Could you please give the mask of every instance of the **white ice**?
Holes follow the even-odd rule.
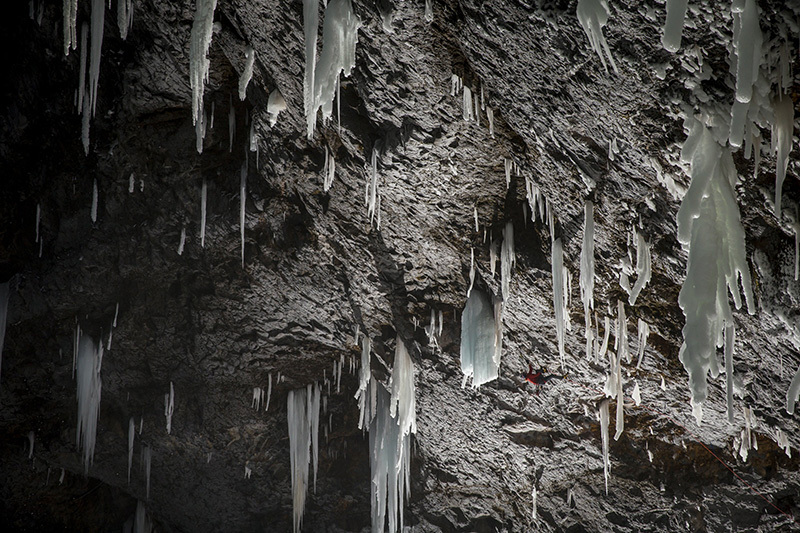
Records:
[[[603,33],[602,29],[608,23],[609,10],[607,0],[578,0],[576,12],[579,21],[586,34],[592,48],[598,55],[605,70],[607,71],[606,56],[615,73],[619,71],[618,70]]]
[[[565,327],[566,327],[564,299],[563,250],[560,237],[552,241],[551,251],[553,297],[558,347],[562,371],[566,369],[565,362]]]
[[[594,294],[595,272],[594,247],[594,230],[593,203],[587,199],[584,206],[584,232],[583,236],[580,260],[580,275],[579,282],[585,318],[585,328],[586,348],[587,358],[591,358],[593,341],[593,331],[591,327],[591,312],[594,308]]]
[[[192,91],[192,110],[193,124],[197,125],[198,121],[204,120],[204,103],[203,99],[205,84],[208,80],[209,75],[210,61],[208,57],[208,51],[213,35],[213,21],[217,0],[196,0],[196,8],[191,32],[189,53],[190,59],[189,71],[190,75],[190,84]],[[202,140],[204,132],[197,131],[197,144],[198,152],[202,152]]]
[[[238,88],[240,100],[244,101],[246,97],[247,85],[248,87],[253,75],[255,56],[255,49],[251,46],[247,46],[245,53],[245,64],[239,80]]]
[[[685,16],[687,8],[688,0],[667,0],[666,5],[666,21],[662,38],[662,44],[665,49],[671,52],[676,52],[680,47]]]
[[[472,377],[472,386],[476,388],[485,383],[497,379],[499,363],[499,352],[496,345],[496,333],[495,316],[492,303],[487,295],[480,290],[473,289],[468,299],[461,318],[461,368],[464,375],[464,385],[468,377]]]

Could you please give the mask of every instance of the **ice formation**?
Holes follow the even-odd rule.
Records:
[[[172,417],[174,410],[174,389],[173,384],[174,383],[170,382],[170,389],[169,393],[165,393],[164,398],[165,408],[166,426],[166,430],[169,435],[171,433]]]
[[[630,357],[627,334],[627,320],[625,315],[624,304],[622,301],[618,301],[618,314],[619,326],[617,336],[619,340],[619,346],[615,364],[612,360],[612,374],[615,374],[614,383],[617,400],[616,409],[616,431],[614,437],[615,441],[619,439],[624,429],[624,399],[621,366],[624,357],[630,364]]]
[[[302,528],[302,521],[308,485],[309,464],[311,463],[313,449],[314,475],[315,484],[316,478],[318,455],[318,433],[319,419],[320,389],[318,384],[310,385],[303,389],[289,391],[287,401],[287,419],[289,430],[290,460],[293,501],[293,516],[294,532],[298,533]]]
[[[267,109],[269,119],[269,123],[271,127],[277,123],[278,115],[287,109],[287,104],[284,98],[277,88],[270,93],[268,100]]]
[[[336,164],[333,153],[325,146],[325,160],[323,170],[323,191],[328,192],[334,180]]]
[[[584,230],[580,260],[580,278],[579,282],[585,318],[585,328],[586,348],[587,358],[591,358],[593,344],[594,340],[593,331],[591,325],[591,312],[594,308],[594,294],[595,272],[594,247],[594,230],[593,203],[588,200],[585,203],[585,210]]]
[[[9,282],[0,284],[0,372],[2,365],[2,358],[7,320],[7,315],[10,290]]]
[[[403,517],[404,503],[410,496],[410,477],[411,433],[416,433],[414,366],[402,342],[398,336],[395,357],[395,363],[390,380],[391,394],[382,384],[378,383],[374,395],[374,413],[369,429],[370,460],[372,480],[371,487],[372,531],[384,531],[388,514],[388,532],[393,533],[404,531]]]
[[[186,238],[186,230],[185,225],[182,229],[180,237],[179,244],[177,252],[179,256],[183,254]]]
[[[365,203],[368,207],[368,215],[370,219],[370,224],[372,224],[377,210],[379,209],[378,190],[377,157],[377,147],[373,147],[369,177],[365,194]]]
[[[565,338],[566,318],[565,320],[564,288],[563,250],[560,237],[552,241],[551,248],[552,277],[553,289],[553,296],[558,347],[562,370],[566,369],[565,362],[565,350],[564,346]]]
[[[799,366],[793,378],[787,391],[786,402],[786,410],[788,414],[792,415],[794,412],[795,403],[800,399],[800,366]]]
[[[772,124],[772,133],[773,145],[777,151],[776,166],[775,201],[774,212],[777,219],[781,220],[782,188],[788,166],[788,160],[792,147],[792,138],[794,118],[794,105],[791,96],[782,94],[773,103],[774,120]]]
[[[507,222],[503,232],[503,241],[501,251],[501,283],[503,300],[507,301],[509,297],[509,289],[511,273],[514,265],[516,261],[514,247],[514,235],[513,222]]]
[[[497,341],[495,317],[492,304],[488,296],[480,290],[473,289],[468,299],[461,317],[461,368],[464,375],[462,386],[466,384],[467,378],[472,377],[472,386],[476,388],[485,383],[497,378],[501,352],[501,347],[497,345]]]
[[[204,247],[206,226],[207,202],[207,183],[205,179],[203,179],[201,190],[201,216],[200,233],[201,247]]]
[[[576,14],[581,25],[586,34],[592,48],[598,55],[605,70],[607,70],[606,56],[615,73],[619,71],[618,70],[605,38],[602,31],[603,27],[608,23],[609,9],[607,0],[579,0],[577,6]]]
[[[192,91],[192,109],[193,125],[198,126],[198,121],[204,121],[204,104],[203,100],[204,88],[209,76],[210,61],[207,54],[213,36],[213,21],[217,0],[196,0],[196,7],[190,39],[190,63],[189,67],[190,77],[190,84]],[[201,126],[197,131],[197,152],[202,153],[202,140],[204,133]]]
[[[639,406],[641,403],[641,394],[638,382],[635,385],[631,395],[634,401],[636,406]]]
[[[733,360],[735,337],[735,328],[733,324],[725,324],[724,335],[724,353],[726,373],[726,393],[727,415],[729,423],[733,423],[734,419],[733,408]]]
[[[361,365],[359,387],[354,397],[358,400],[359,410],[360,411],[358,429],[364,429],[365,421],[368,425],[372,417],[371,414],[374,413],[369,402],[371,378],[370,360],[371,342],[369,338],[365,335],[362,340]]]
[[[689,252],[687,276],[679,295],[679,304],[687,318],[683,330],[684,341],[678,355],[688,373],[694,414],[699,424],[702,418],[702,404],[707,396],[707,373],[717,376],[719,371],[716,355],[716,346],[722,345],[723,325],[732,322],[732,314],[727,295],[729,289],[737,309],[741,307],[740,277],[749,313],[754,313],[753,298],[749,270],[745,255],[744,231],[742,227],[733,188],[738,176],[730,151],[720,147],[702,123],[696,120],[684,145],[681,154],[682,161],[691,161],[691,183],[677,214],[678,239]]]
[[[779,427],[776,431],[776,442],[779,448],[783,449],[787,456],[791,459],[791,447],[787,437]]]
[[[145,469],[146,487],[146,499],[149,500],[150,479],[152,454],[150,446],[146,445],[142,447],[142,455],[141,459]]]
[[[631,290],[629,297],[629,305],[634,306],[638,296],[643,288],[651,280],[651,259],[650,244],[646,242],[645,238],[640,232],[636,231],[636,245],[637,253],[636,268],[637,278],[636,282]]]
[[[599,414],[601,431],[602,449],[603,462],[604,470],[605,488],[606,496],[608,493],[608,476],[610,471],[609,450],[609,409],[609,400],[605,399],[601,401],[599,408]]]
[[[128,463],[127,480],[130,484],[130,477],[132,465],[135,431],[135,425],[133,417],[130,417],[129,421],[128,436]]]
[[[77,4],[78,0],[63,0],[63,19],[64,41],[64,54],[69,55],[70,49],[75,50],[77,45],[77,23]]]
[[[240,215],[239,220],[241,248],[241,263],[243,269],[245,265],[245,212],[246,190],[247,166],[246,161],[242,167],[240,173]]]
[[[759,24],[757,0],[745,0],[743,11],[739,12],[734,8],[734,48],[736,55],[736,60],[734,67],[736,82],[736,101],[743,103],[750,103],[753,91],[753,86],[757,78],[762,56],[762,45],[763,39]]]
[[[93,223],[97,221],[98,201],[98,189],[96,177],[93,181],[92,202],[90,214],[90,217]]]
[[[120,37],[125,41],[128,33],[132,26],[134,7],[133,0],[118,0],[117,11],[117,21]]]
[[[348,78],[355,64],[355,49],[358,37],[357,32],[361,25],[360,19],[353,13],[351,0],[332,0],[327,4],[323,26],[323,41],[321,54],[314,70],[313,79],[309,80],[307,70],[306,79],[313,82],[313,90],[307,111],[308,138],[312,139],[318,110],[322,110],[323,120],[329,119],[332,114],[332,105],[340,80],[340,73]],[[309,24],[314,20],[308,20],[306,24],[306,64],[313,64],[313,53],[309,54]],[[316,47],[316,24],[314,24],[313,46]],[[314,0],[305,3],[306,9],[309,3],[317,4]]]
[[[666,5],[666,20],[664,30],[664,34],[662,37],[662,44],[665,49],[671,52],[676,52],[680,47],[685,16],[687,8],[688,0],[667,0]]]
[[[650,331],[649,325],[643,320],[640,317],[637,324],[638,338],[638,344],[639,348],[637,362],[636,368],[640,368]]]
[[[92,0],[91,17],[91,49],[89,67],[89,100],[91,111],[91,117],[95,115],[101,55],[103,37],[105,4],[104,0]]]
[[[319,0],[303,0],[304,39],[305,43],[305,63],[304,86],[304,106],[307,122],[307,132],[309,139],[312,136],[316,119],[316,113],[314,105],[315,72],[318,28],[319,6]]]
[[[244,101],[246,97],[247,85],[248,87],[253,75],[255,56],[255,49],[251,46],[247,46],[245,53],[245,65],[239,80],[238,89],[240,100]]]
[[[89,466],[93,461],[102,388],[100,373],[104,349],[103,343],[96,343],[90,336],[77,334],[77,346],[76,363],[78,414],[76,436],[76,445],[83,453],[84,474],[88,475]]]

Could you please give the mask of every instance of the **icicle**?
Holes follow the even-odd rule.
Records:
[[[752,96],[753,86],[757,78],[762,55],[761,49],[763,39],[759,24],[758,11],[756,0],[746,0],[743,11],[734,17],[740,16],[741,25],[737,36],[734,37],[737,60],[735,65],[736,87],[736,101],[743,103],[749,103]]]
[[[504,302],[509,299],[510,287],[510,279],[512,270],[515,264],[514,235],[513,223],[510,221],[506,223],[503,233],[503,241],[501,251],[501,285]]]
[[[151,465],[151,461],[152,455],[150,446],[145,445],[142,452],[143,458],[143,462],[145,466],[146,490],[146,500],[149,500],[150,481]]]
[[[81,26],[81,45],[79,74],[78,95],[78,100],[77,104],[78,112],[82,114],[84,107],[84,100],[86,81],[87,58],[88,52],[88,42],[89,26],[85,21]]]
[[[245,65],[239,80],[238,88],[240,100],[244,101],[246,97],[246,93],[247,87],[251,80],[253,75],[255,56],[255,51],[252,46],[248,45],[245,51]]]
[[[726,371],[726,392],[727,414],[728,420],[731,425],[734,421],[733,404],[733,360],[735,336],[735,328],[733,324],[726,324],[724,332],[724,352]]]
[[[207,183],[205,179],[203,179],[201,190],[201,218],[200,233],[201,247],[204,247],[206,224],[207,195]]]
[[[241,248],[241,259],[242,269],[245,265],[245,210],[247,167],[246,161],[241,168],[240,177],[240,226]]]
[[[34,448],[34,444],[35,436],[33,431],[29,431],[28,435],[29,447],[28,459],[32,459],[33,455]]]
[[[271,372],[268,376],[268,385],[266,397],[265,408],[265,412],[268,411],[271,397],[272,383],[272,376]]]
[[[558,346],[562,370],[566,370],[565,361],[565,356],[564,341],[566,321],[564,315],[565,314],[564,303],[563,253],[561,239],[559,238],[552,241],[551,254],[553,291],[553,296]]]
[[[473,209],[474,222],[475,228],[475,233],[479,232],[479,221],[477,208],[474,204]]]
[[[287,419],[289,432],[291,476],[293,497],[293,516],[294,532],[298,533],[301,529],[308,484],[308,468],[312,458],[310,451],[314,447],[314,474],[316,479],[317,449],[318,445],[317,436],[319,417],[319,401],[320,393],[319,386],[315,384],[302,389],[289,391],[287,401]]]
[[[133,16],[133,0],[118,0],[117,21],[120,37],[125,41],[128,33],[132,26]]]
[[[473,114],[472,93],[469,87],[464,86],[463,89],[462,107],[463,113],[463,119],[468,122],[473,120]]]
[[[354,397],[358,399],[359,413],[360,411],[358,429],[364,429],[364,423],[370,424],[375,411],[370,410],[370,406],[367,401],[367,395],[371,377],[370,360],[371,342],[369,338],[365,335],[362,340],[361,365],[361,370],[359,383],[359,387]]]
[[[304,105],[307,122],[307,133],[309,140],[313,135],[314,127],[316,119],[316,110],[314,97],[315,83],[315,71],[318,29],[319,5],[319,0],[303,0],[304,39],[305,45],[305,65],[304,88]]]
[[[68,57],[70,49],[75,50],[77,45],[77,27],[76,23],[77,19],[77,0],[63,0],[63,17],[64,39],[64,54]]]
[[[174,383],[170,382],[170,389],[169,393],[165,394],[165,407],[166,427],[167,433],[170,434],[171,432],[172,417],[174,409],[174,389],[173,384]]]
[[[205,84],[208,80],[209,76],[210,61],[208,57],[208,51],[213,35],[213,21],[217,0],[196,0],[196,8],[192,28],[190,42],[190,63],[189,67],[190,75],[190,85],[192,89],[192,111],[193,123],[196,127],[198,121],[204,121],[204,104],[203,100]],[[197,131],[197,144],[198,152],[202,152],[202,140],[204,132]]]
[[[89,466],[93,461],[102,389],[102,382],[100,375],[103,353],[103,343],[96,344],[91,337],[78,333],[77,363],[77,387],[78,415],[76,435],[76,446],[83,451],[84,474],[88,475]]]
[[[650,332],[649,325],[639,317],[637,327],[638,325],[638,340],[639,350],[636,368],[640,368],[649,334]]]
[[[98,203],[98,189],[96,177],[93,181],[92,205],[91,207],[90,216],[93,223],[95,223],[97,219]]]
[[[786,410],[789,415],[793,415],[795,404],[800,398],[800,365],[798,368],[793,378],[787,391],[786,402]]]
[[[377,163],[377,148],[373,147],[371,159],[371,167],[369,176],[369,180],[367,184],[367,190],[365,196],[365,203],[368,207],[368,215],[370,219],[370,224],[374,223],[373,222],[377,206],[378,186]]]
[[[667,0],[666,5],[666,21],[662,38],[662,44],[665,49],[670,52],[675,52],[680,48],[682,33],[688,0]]]
[[[462,313],[461,342],[461,368],[464,375],[464,386],[468,377],[472,377],[472,386],[476,388],[485,383],[496,379],[498,372],[499,360],[496,356],[496,325],[493,307],[488,297],[482,291],[475,289],[471,294]]]
[[[606,496],[608,493],[608,478],[610,470],[609,449],[609,433],[608,429],[609,425],[609,401],[605,399],[600,402],[599,413],[601,430],[602,450],[604,473]]]
[[[323,191],[328,192],[333,182],[335,174],[335,167],[336,165],[333,153],[325,146],[325,161],[323,171]]]
[[[95,116],[98,85],[104,24],[104,13],[105,9],[104,0],[92,0],[91,19],[91,49],[89,71],[89,99],[91,110],[91,117]]]
[[[433,21],[433,15],[432,0],[425,0],[424,20],[429,23]]]
[[[185,225],[182,229],[179,243],[178,250],[177,252],[179,256],[183,254],[186,238],[186,230]]]
[[[593,295],[595,279],[593,203],[588,200],[585,203],[585,213],[584,230],[580,260],[580,278],[579,283],[585,318],[585,328],[586,348],[587,358],[591,358],[593,340],[593,332],[591,326],[591,312],[594,308],[594,300]]]
[[[538,518],[537,511],[537,490],[534,482],[532,489],[532,513],[531,518],[532,522],[536,522]]]
[[[229,112],[228,116],[229,138],[229,152],[232,152],[233,144],[235,136],[236,121],[235,120],[235,110],[232,102],[232,98],[229,98]]]
[[[775,201],[774,212],[776,217],[780,222],[781,216],[782,188],[788,166],[788,161],[792,146],[792,140],[794,117],[794,105],[791,96],[781,94],[773,103],[773,109],[774,121],[772,125],[772,132],[773,144],[777,147],[776,170]]]
[[[651,258],[650,245],[646,241],[644,237],[640,232],[636,231],[636,244],[637,254],[636,267],[637,279],[635,284],[630,293],[629,300],[629,305],[634,306],[639,294],[645,285],[648,284],[651,278]]]
[[[608,20],[609,10],[606,0],[579,0],[577,6],[576,14],[580,23],[590,42],[592,49],[597,53],[606,72],[608,71],[606,61],[606,56],[615,73],[619,72],[602,31]]]
[[[487,107],[486,111],[489,130],[490,135],[493,139],[494,137],[494,113],[492,108],[491,107]]]
[[[277,122],[278,116],[279,114],[287,109],[287,104],[284,98],[278,89],[274,89],[269,95],[267,109],[270,127],[274,127]]]
[[[639,406],[641,403],[641,395],[639,385],[638,383],[639,382],[635,383],[634,389],[631,396],[632,397],[634,401],[636,406]]]
[[[39,236],[40,231],[41,205],[40,203],[37,203],[36,208],[35,232],[35,242],[39,243],[40,234]]]
[[[133,450],[135,431],[135,425],[133,417],[130,417],[129,421],[128,436],[128,467],[127,480],[130,485],[130,479],[132,464],[133,454]]]

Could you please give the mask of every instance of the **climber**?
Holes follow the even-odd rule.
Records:
[[[545,375],[547,369],[541,368],[535,373],[533,372],[533,368],[530,363],[528,373],[523,375],[527,381],[536,386],[536,394],[538,395],[540,390],[539,387],[549,381],[553,379],[561,379],[565,376],[560,376],[553,374]]]

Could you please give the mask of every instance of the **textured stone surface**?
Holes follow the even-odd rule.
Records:
[[[787,385],[800,361],[800,285],[792,279],[794,238],[766,204],[774,188],[774,158],[765,157],[756,180],[750,162],[736,155],[742,180],[737,188],[758,305],[756,315],[737,312],[736,421],[731,427],[725,418],[724,377],[712,381],[702,427],[691,416],[686,374],[678,359],[684,316],[676,303],[687,259],[674,234],[679,200],[666,191],[650,160],[685,188],[689,178],[675,163],[683,139],[681,103],[699,104],[687,87],[686,50],[699,45],[711,74],[701,87],[724,108],[732,102],[727,45],[731,33],[729,9],[707,1],[690,13],[682,49],[675,56],[660,48],[661,2],[615,1],[605,33],[621,73],[606,74],[575,17],[575,2],[493,2],[433,0],[434,21],[424,22],[422,1],[395,2],[390,33],[384,25],[388,2],[354,2],[361,20],[355,72],[341,87],[341,128],[335,119],[306,141],[302,81],[303,66],[302,1],[219,0],[205,105],[215,116],[201,155],[196,154],[188,77],[188,49],[194,6],[191,1],[140,0],[127,41],[118,38],[115,5],[106,15],[97,115],[92,122],[90,154],[84,156],[75,106],[79,52],[63,58],[61,4],[42,2],[41,24],[30,19],[25,5],[10,7],[3,18],[0,46],[9,54],[0,84],[0,282],[11,277],[12,292],[0,387],[0,510],[13,530],[118,530],[146,494],[139,449],[146,443],[154,453],[148,509],[160,531],[289,531],[292,518],[286,403],[288,391],[331,376],[333,361],[346,360],[340,391],[330,388],[316,492],[309,492],[303,531],[364,531],[370,524],[368,440],[358,428],[357,376],[346,371],[359,355],[354,328],[374,339],[373,371],[386,380],[399,333],[416,364],[418,430],[412,450],[412,494],[405,518],[415,531],[791,531],[798,526],[772,508],[712,456],[706,445],[771,502],[795,516],[800,510],[799,423],[783,409]],[[653,247],[653,279],[627,313],[632,352],[637,353],[636,319],[646,319],[652,330],[642,369],[624,365],[626,395],[638,381],[644,406],[626,406],[625,434],[611,444],[612,475],[605,495],[597,407],[608,366],[586,360],[578,280],[583,205],[588,194],[595,202],[598,317],[626,298],[617,281],[632,226],[639,223]],[[462,389],[459,361],[460,315],[469,283],[470,247],[476,254],[476,286],[500,294],[500,278],[489,271],[489,242],[500,242],[506,221],[514,222],[517,259],[504,316],[505,338],[500,378],[478,390]],[[550,230],[526,211],[525,176],[532,177],[550,201],[572,279],[566,380],[552,382],[536,396],[519,377],[529,363],[558,368],[550,272]],[[87,334],[107,339],[117,303],[120,317],[102,367],[103,390],[96,455],[86,479],[75,446],[76,404],[71,358],[76,319]],[[484,111],[479,123],[463,121],[461,96],[450,93],[453,72],[495,111],[495,135],[490,137]],[[370,225],[362,198],[372,151],[378,151],[381,230]],[[770,39],[796,14],[792,5],[761,1],[763,30]],[[754,409],[758,446],[743,463],[734,450],[746,406]],[[239,174],[247,159],[245,268],[239,256]],[[256,50],[255,74],[242,103],[236,88],[247,44]],[[136,441],[131,484],[126,483],[128,418],[144,422]],[[289,105],[273,128],[267,122],[266,97],[277,87]],[[265,386],[271,373],[274,387],[268,412],[251,409],[252,387]],[[786,210],[800,202],[795,156],[783,189]],[[444,313],[438,347],[429,346],[425,331],[431,309]],[[324,146],[335,154],[337,171],[331,191],[323,193]],[[172,381],[176,390],[172,432],[167,435],[162,400]],[[200,247],[200,189],[208,183],[208,218],[205,248]],[[774,443],[776,428],[787,434],[795,453],[790,460]],[[41,204],[42,258],[34,241],[36,204]],[[89,219],[94,178],[99,186],[98,222]],[[228,111],[232,104],[237,119],[233,149],[229,152]],[[519,170],[506,188],[504,158],[516,160]],[[531,522],[531,492],[538,489],[538,522]],[[258,154],[248,151],[251,120],[258,137]],[[89,1],[79,0],[79,24],[89,19]],[[32,460],[26,447],[29,431],[36,435]],[[188,235],[183,255],[177,253],[182,228]],[[614,137],[621,153],[609,159],[609,143]],[[657,76],[658,64],[670,64],[664,80]],[[796,32],[789,43],[796,58]]]

